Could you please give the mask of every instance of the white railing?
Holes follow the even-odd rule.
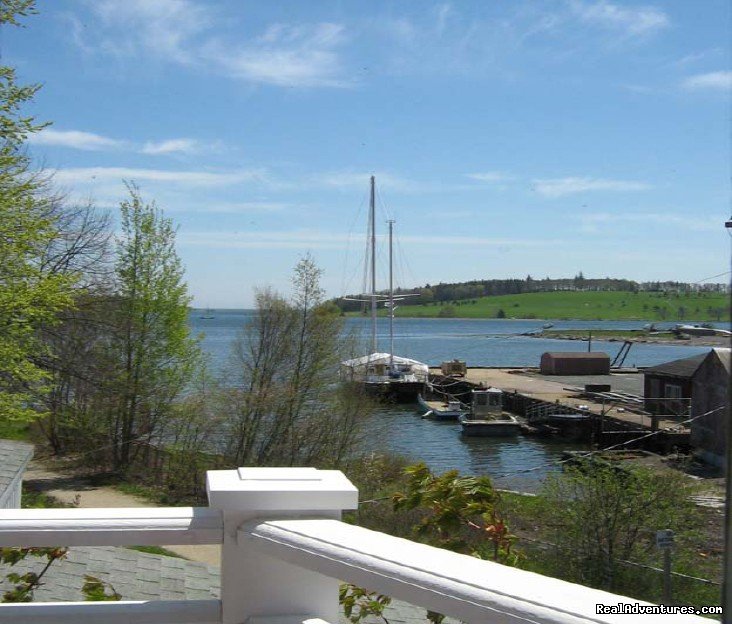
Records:
[[[357,507],[357,490],[340,472],[309,469],[241,469],[209,472],[207,480],[210,508],[10,510],[0,511],[0,546],[89,546],[145,544],[222,544],[221,600],[96,603],[41,603],[0,605],[0,622],[19,624],[71,623],[200,624],[335,624],[338,620],[338,582],[347,581],[474,624],[513,624],[521,622],[548,624],[627,623],[628,615],[597,615],[596,604],[639,603],[635,600],[405,540],[340,522],[340,511]],[[694,616],[645,616],[643,622],[705,623],[710,621]]]
[[[207,508],[178,507],[174,508],[116,508],[24,509],[4,510],[0,516],[0,547],[21,545],[27,547],[56,546],[109,546],[173,544],[180,545],[203,544],[221,544],[223,540],[223,522],[221,510]],[[22,544],[17,543],[19,535],[22,535]]]

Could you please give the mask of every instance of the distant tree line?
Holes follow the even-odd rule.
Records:
[[[407,300],[404,304],[426,304],[465,301],[488,296],[511,295],[540,292],[574,291],[636,292],[684,293],[707,292],[727,292],[729,285],[720,283],[707,283],[703,284],[672,281],[637,282],[632,280],[619,278],[587,278],[580,272],[572,278],[549,278],[537,279],[528,274],[526,278],[472,280],[465,282],[430,284],[410,289],[396,288],[395,293],[414,293],[418,295]],[[343,312],[359,311],[364,305],[357,301],[339,299],[335,302]]]

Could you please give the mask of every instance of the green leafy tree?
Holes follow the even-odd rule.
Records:
[[[128,185],[129,198],[121,203],[121,235],[118,243],[116,272],[117,284],[115,328],[109,351],[112,360],[109,364],[113,372],[107,409],[107,429],[113,452],[113,467],[118,470],[126,470],[135,456],[134,440],[162,439],[175,403],[192,379],[201,361],[201,351],[197,340],[191,337],[187,322],[189,297],[183,275],[183,267],[175,249],[175,230],[170,220],[153,204],[144,203],[135,185]]]
[[[293,278],[293,294],[289,299],[267,289],[256,293],[256,311],[235,346],[234,361],[237,377],[226,395],[224,412],[230,414],[229,435],[224,453],[235,465],[300,465],[339,466],[351,455],[359,439],[362,423],[371,406],[359,392],[340,386],[334,388],[339,362],[346,358],[350,340],[342,336],[343,322],[336,305],[324,302],[320,283],[321,271],[307,255],[297,264]]]
[[[38,337],[39,328],[56,323],[58,312],[72,305],[71,288],[75,276],[49,271],[43,262],[44,251],[57,234],[56,222],[50,207],[48,180],[32,169],[29,157],[22,151],[27,136],[38,131],[45,126],[22,114],[21,108],[31,101],[38,89],[38,85],[18,86],[14,68],[0,65],[0,419],[29,420],[39,415],[32,401],[33,393],[44,387],[48,375],[36,363],[45,350]],[[34,12],[34,3],[29,0],[1,0],[0,5],[0,25],[18,25],[19,18]]]

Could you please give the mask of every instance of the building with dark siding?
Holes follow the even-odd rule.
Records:
[[[698,355],[661,364],[644,370],[644,407],[646,411],[658,415],[677,415],[682,416],[688,414],[693,393],[693,379],[697,370],[708,354],[703,353]]]
[[[691,433],[691,444],[695,455],[707,463],[724,469],[725,462],[727,431],[730,415],[728,389],[732,370],[730,349],[714,348],[706,355],[694,374],[691,408],[691,416],[695,419],[690,423]]]

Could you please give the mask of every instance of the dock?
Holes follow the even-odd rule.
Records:
[[[543,375],[535,368],[470,367],[463,378],[443,377],[439,368],[430,369],[430,378],[435,385],[449,393],[459,395],[479,387],[494,387],[504,391],[504,408],[523,418],[530,424],[549,420],[550,415],[564,415],[569,422],[574,414],[578,419],[573,425],[572,437],[591,440],[601,446],[621,443],[658,430],[642,447],[664,452],[688,446],[690,430],[680,423],[682,417],[654,416],[644,411],[642,398],[643,375],[637,369],[620,369],[607,375],[567,376]],[[602,392],[586,392],[585,385],[609,386],[611,390]],[[586,416],[584,426],[579,427],[581,415]]]

